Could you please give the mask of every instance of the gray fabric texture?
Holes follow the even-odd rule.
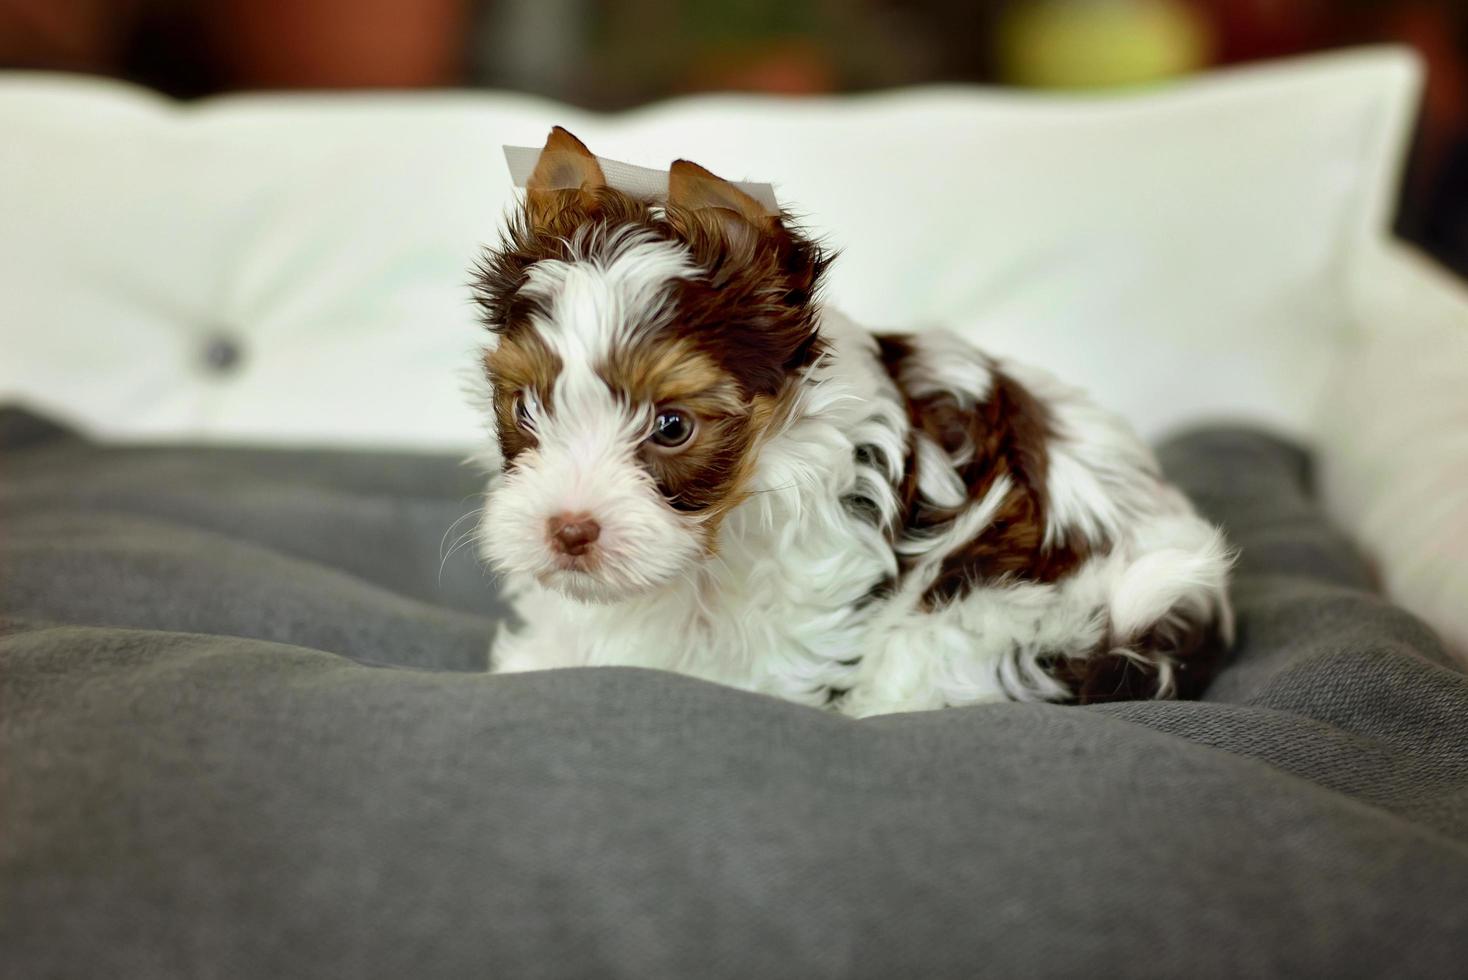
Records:
[[[0,419],[0,975],[7,977],[575,977],[1463,976],[1468,962],[1468,686],[1423,625],[1373,594],[1368,569],[1316,511],[1301,450],[1244,429],[1199,431],[1163,447],[1164,465],[1242,549],[1235,594],[1241,618],[1238,654],[1201,702],[1067,707],[1007,704],[854,721],[669,674],[618,668],[488,677],[481,672],[492,624],[504,612],[469,554],[439,562],[445,530],[476,504],[477,478],[453,459],[397,454],[96,447],[18,411]]]

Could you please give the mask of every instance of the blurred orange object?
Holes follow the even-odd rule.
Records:
[[[683,80],[686,91],[740,91],[800,95],[824,93],[836,90],[839,80],[830,56],[821,46],[808,39],[794,37],[741,45],[729,45],[712,49],[697,60]]]
[[[463,82],[465,38],[469,35],[470,7],[467,0],[220,0],[208,7],[210,41],[231,81],[237,86],[274,88],[415,87],[451,85]]]
[[[1388,20],[1390,34],[1414,47],[1427,64],[1428,71],[1423,110],[1423,144],[1424,164],[1434,171],[1448,151],[1448,144],[1453,138],[1468,139],[1468,55],[1456,43],[1460,30],[1468,34],[1468,14],[1454,12],[1437,4],[1419,1],[1405,4],[1394,10]]]
[[[139,5],[134,0],[0,0],[0,65],[16,67],[90,71],[106,71],[114,68],[122,41]]]

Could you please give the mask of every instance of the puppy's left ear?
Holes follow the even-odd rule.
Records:
[[[672,163],[669,174],[669,203],[692,211],[716,209],[731,212],[758,230],[772,230],[778,226],[778,215],[770,212],[759,202],[733,184],[691,161],[681,159]]]
[[[769,236],[780,231],[780,217],[733,184],[691,161],[679,159],[670,166],[668,204],[701,221],[710,221],[717,226],[726,242],[737,251],[752,248],[761,236]]]
[[[551,131],[534,169],[527,181],[527,209],[535,224],[547,224],[558,213],[569,205],[581,201],[583,193],[605,187],[605,177],[595,156],[580,140],[563,128],[556,126]]]
[[[732,183],[689,161],[679,159],[672,164],[669,174],[669,201],[672,221],[686,232],[714,231],[729,253],[747,256],[772,255],[788,286],[787,301],[799,304],[809,299],[829,263],[819,245],[806,237],[796,228],[786,225],[783,214],[771,210]]]

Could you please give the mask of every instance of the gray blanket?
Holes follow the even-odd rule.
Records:
[[[96,447],[20,412],[0,417],[0,613],[0,973],[7,977],[626,977],[1267,976],[1464,976],[1468,971],[1468,679],[1449,667],[1429,630],[1373,593],[1368,570],[1312,504],[1307,457],[1295,447],[1243,430],[1202,431],[1164,447],[1164,464],[1243,550],[1235,592],[1242,625],[1238,655],[1200,703],[1131,703],[1084,708],[1008,704],[854,721],[660,672],[613,668],[493,677],[480,673],[497,606],[492,585],[463,550],[440,562],[455,519],[474,508],[477,479],[453,460],[428,456]]]

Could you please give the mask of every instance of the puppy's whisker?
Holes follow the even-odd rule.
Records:
[[[442,556],[437,576],[437,584],[442,585],[442,576],[448,562],[455,553],[476,537],[477,527],[461,534],[449,548],[447,552]]]
[[[477,516],[477,511],[467,511],[459,517],[453,522],[446,529],[441,539],[439,551],[441,559],[445,556],[445,552],[444,548],[449,536],[461,524],[466,520]],[[465,498],[460,500],[459,504],[462,506]]]

